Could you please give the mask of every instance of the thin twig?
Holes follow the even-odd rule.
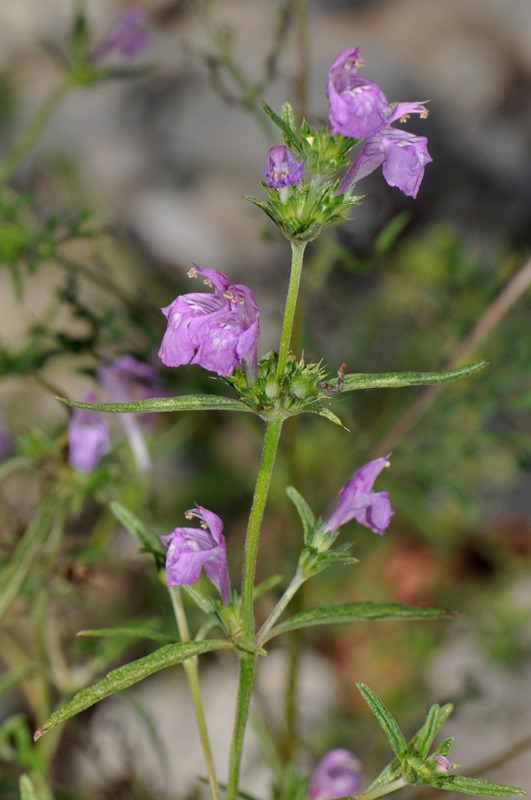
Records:
[[[451,369],[456,367],[466,359],[488,336],[515,303],[531,285],[531,260],[528,260],[498,295],[487,309],[474,327],[456,348],[452,356],[443,369]],[[412,403],[384,435],[373,449],[373,453],[387,452],[393,449],[402,436],[412,428],[442,390],[442,384],[424,388]]]

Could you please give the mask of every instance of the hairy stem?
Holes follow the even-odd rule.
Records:
[[[254,632],[254,624],[253,601],[255,573],[261,525],[266,504],[271,477],[279,442],[283,421],[280,417],[269,421],[266,425],[262,455],[249,520],[246,539],[242,583],[242,603],[243,617],[249,636]]]
[[[292,260],[289,286],[286,300],[284,316],[279,352],[277,372],[277,376],[280,380],[283,375],[286,364],[289,351],[297,303],[304,254],[306,243],[299,244],[291,242],[292,254]]]
[[[206,722],[200,689],[197,658],[191,658],[183,663],[189,686],[194,708],[205,759],[212,799],[220,800],[219,788]],[[179,586],[168,586],[169,591],[181,641],[190,642],[190,635],[186,616]]]
[[[400,778],[384,786],[380,786],[371,791],[368,791],[361,795],[357,796],[356,800],[375,800],[380,797],[384,796],[400,789],[407,785],[407,783],[404,778]]]
[[[269,637],[267,635],[277,620],[281,615],[305,580],[305,579],[298,570],[289,585],[273,610],[262,626],[257,636],[257,642],[260,646],[267,641]]]
[[[256,656],[250,653],[243,653],[240,658],[237,705],[230,753],[229,768],[229,773],[226,796],[226,800],[236,800],[238,793],[241,758],[245,731],[249,713],[249,709],[254,679]]]

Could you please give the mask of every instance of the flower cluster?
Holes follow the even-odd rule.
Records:
[[[331,131],[350,138],[364,140],[362,147],[353,165],[339,186],[341,192],[382,165],[384,177],[389,185],[397,187],[408,196],[416,197],[423,177],[425,165],[432,161],[427,149],[427,139],[393,127],[392,123],[406,120],[413,112],[425,119],[429,113],[421,102],[390,104],[379,86],[358,74],[358,70],[363,64],[359,49],[346,49],[339,53],[329,70],[327,93],[330,107],[329,122]]]
[[[169,322],[158,354],[165,365],[175,367],[187,364],[196,364],[221,376],[229,376],[237,366],[245,371],[250,382],[257,377],[257,342],[259,335],[259,319],[260,313],[252,292],[243,285],[232,285],[224,274],[217,270],[195,266],[188,272],[189,278],[203,277],[203,282],[214,290],[212,294],[192,293],[179,296],[168,306],[161,309]]]

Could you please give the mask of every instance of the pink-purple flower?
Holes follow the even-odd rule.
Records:
[[[346,749],[333,749],[326,754],[318,764],[311,777],[309,787],[309,797],[313,800],[333,800],[347,796],[353,795],[359,791],[362,781],[360,770],[360,761]]]
[[[78,408],[73,411],[68,430],[69,462],[73,467],[82,472],[89,473],[97,467],[102,459],[110,449],[110,432],[109,427],[102,413],[91,409]],[[93,403],[97,401],[97,396],[93,393],[88,393],[84,398],[85,402]]]
[[[383,535],[390,522],[393,512],[387,492],[374,492],[373,487],[375,480],[385,467],[389,466],[388,458],[378,458],[368,463],[355,472],[342,488],[339,493],[337,505],[324,524],[324,530],[334,533],[344,524],[352,519],[369,528],[375,533]]]
[[[194,266],[187,275],[192,278],[202,275],[204,284],[213,289],[213,293],[192,293],[179,296],[168,306],[161,310],[169,322],[158,354],[165,365],[175,367],[187,364],[196,364],[221,376],[231,375],[236,366],[244,369],[249,379],[255,380],[257,372],[257,342],[259,335],[259,310],[252,292],[242,284],[232,285],[224,274],[217,270]]]
[[[268,185],[272,188],[278,189],[282,198],[290,185],[296,185],[300,183],[304,167],[304,162],[296,160],[290,148],[283,144],[271,148],[268,153],[268,163],[262,174],[266,177]]]
[[[449,759],[442,755],[437,755],[433,757],[437,764],[436,769],[441,772],[449,772],[452,768],[452,764]]]
[[[329,103],[329,125],[332,133],[358,139],[365,139],[385,125],[391,109],[386,97],[378,85],[358,74],[358,68],[364,64],[359,48],[354,49],[346,49],[340,52],[329,69],[327,91]]]
[[[131,6],[123,11],[92,55],[92,60],[97,63],[114,51],[128,59],[133,60],[143,53],[149,43],[148,22],[148,14],[144,8],[137,6]]]
[[[129,402],[135,399],[147,399],[151,397],[160,396],[163,390],[160,380],[154,367],[131,356],[126,354],[109,363],[102,362],[98,367],[97,373],[106,394],[112,402],[121,403]],[[127,413],[120,413],[119,418],[138,468],[143,471],[149,470],[151,466],[151,460],[138,415]]]
[[[379,86],[358,74],[358,68],[363,65],[359,49],[340,51],[330,69],[328,77],[329,121],[331,131],[352,138],[365,140],[353,165],[341,182],[338,188],[340,194],[345,192],[347,188],[382,165],[384,177],[389,185],[396,187],[409,196],[416,197],[424,174],[425,166],[432,161],[427,148],[427,138],[391,126],[394,121],[405,121],[413,112],[427,118],[428,112],[423,103],[413,102],[390,104]]]
[[[207,576],[220,593],[223,603],[227,604],[231,598],[230,583],[227,566],[225,540],[223,536],[223,523],[216,514],[200,506],[186,512],[187,519],[198,518],[201,523],[201,528],[178,527],[169,535],[161,536],[162,543],[167,546],[166,568],[167,582],[169,586],[191,585],[197,581],[203,568]]]
[[[425,166],[432,161],[427,148],[428,141],[426,137],[416,135],[387,125],[366,140],[352,166],[343,179],[337,191],[341,194],[351,185],[364,177],[382,165],[384,178],[389,185],[399,188],[407,196],[416,197],[424,175]],[[401,116],[401,109],[405,106],[415,105],[420,114],[424,106],[417,104],[398,104],[389,118],[392,122]]]

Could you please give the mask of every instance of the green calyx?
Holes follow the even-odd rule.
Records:
[[[291,353],[288,357],[283,375],[279,379],[277,373],[278,355],[274,352],[270,352],[259,361],[258,368],[258,376],[254,383],[250,385],[244,372],[236,369],[233,374],[225,380],[232,385],[246,405],[263,419],[284,418],[306,412],[319,412],[323,399],[323,393],[320,386],[327,375],[320,364],[306,364],[303,358],[298,360]]]
[[[307,172],[312,176],[318,176],[322,178],[334,179],[343,169],[350,165],[349,153],[359,140],[347,138],[341,135],[331,135],[327,128],[313,129],[305,120],[301,126],[301,151]]]
[[[339,223],[347,219],[349,210],[359,204],[359,198],[348,193],[336,195],[338,180],[321,182],[316,177],[309,183],[303,181],[295,186],[290,186],[286,199],[281,199],[279,191],[262,182],[263,188],[268,197],[266,201],[250,196],[244,197],[266,213],[286,238],[298,244],[306,243],[314,240],[325,230],[332,225]]]

